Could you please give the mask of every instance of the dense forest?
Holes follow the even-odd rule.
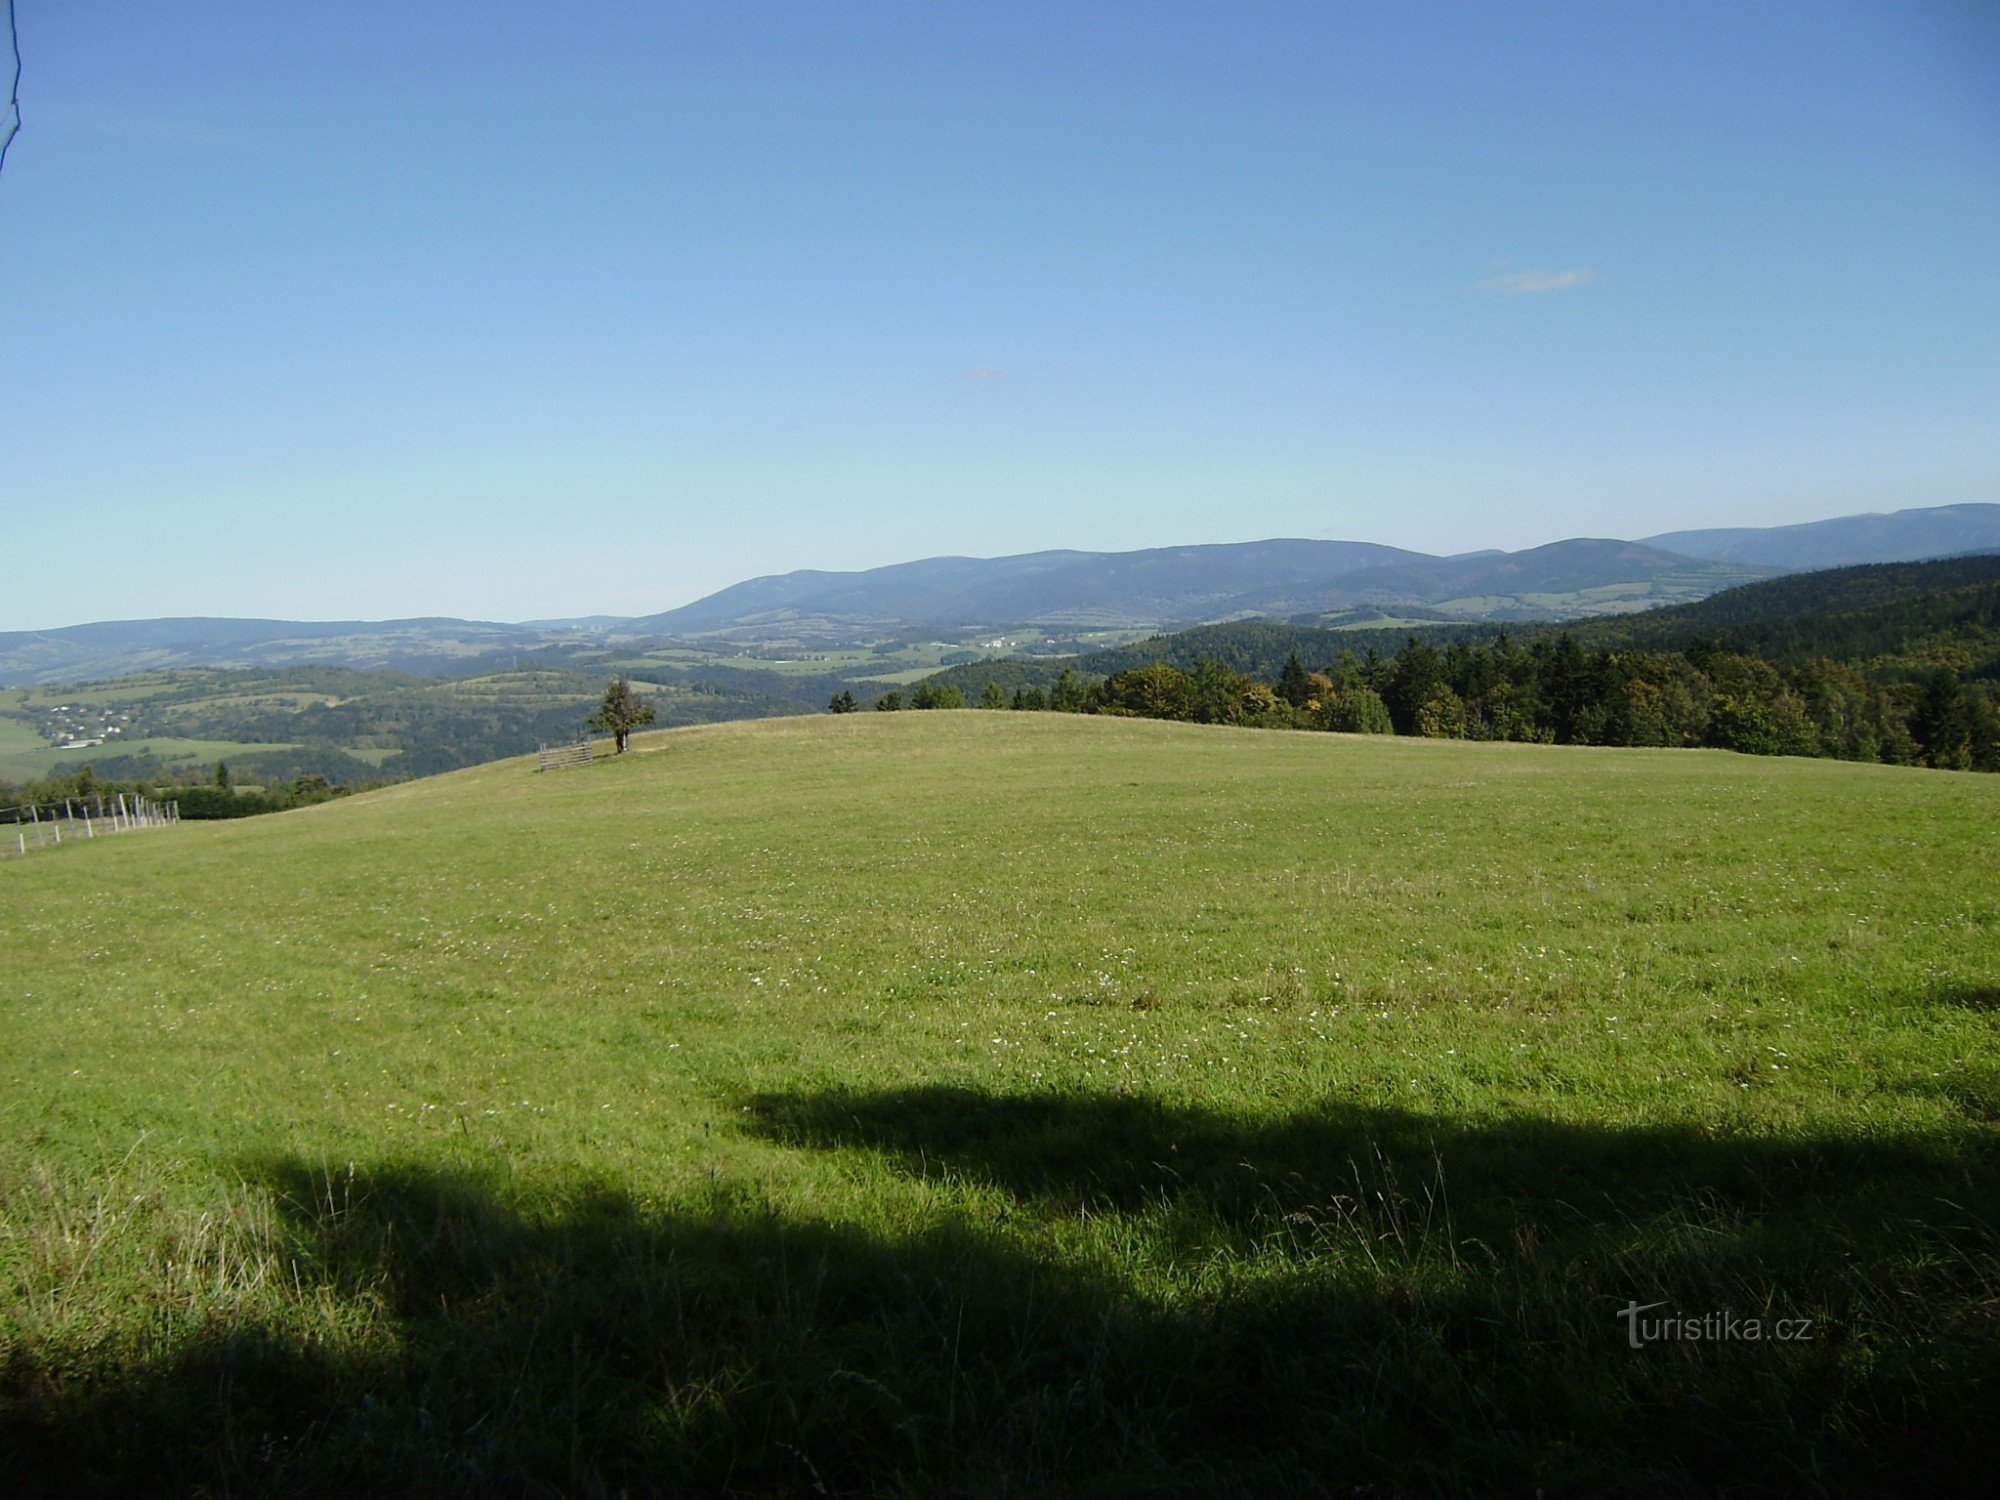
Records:
[[[923,679],[926,684],[954,688],[969,702],[981,697],[987,684],[996,681],[1009,696],[1018,689],[1038,689],[1046,696],[1065,669],[1084,678],[1102,678],[1160,661],[1190,672],[1203,657],[1244,674],[1272,680],[1294,653],[1306,661],[1331,662],[1341,651],[1393,653],[1413,638],[1441,645],[1457,641],[1480,642],[1497,638],[1501,625],[1468,622],[1342,630],[1262,619],[1198,627],[1066,657],[989,660],[951,667]]]
[[[996,678],[976,698],[980,708],[1066,711],[1246,726],[1603,746],[1720,748],[1755,754],[1814,756],[1951,769],[2000,770],[2000,721],[1991,680],[1967,682],[1948,667],[1937,667],[1920,683],[1883,684],[1831,660],[1789,666],[1699,642],[1682,652],[1643,652],[1584,647],[1569,632],[1522,642],[1504,633],[1490,643],[1455,642],[1444,648],[1413,638],[1392,657],[1343,651],[1320,670],[1309,670],[1294,652],[1270,683],[1203,655],[1189,671],[1160,660],[1092,680],[1066,667],[1048,691],[1034,684],[1007,691]],[[928,683],[875,700],[876,709],[962,707],[967,699],[954,684]],[[831,704],[835,712],[858,706],[850,699]]]
[[[1259,622],[1204,628],[1062,663],[990,663],[954,668],[877,707],[980,705],[1144,716],[1213,723],[1590,745],[1703,747],[1961,769],[2000,770],[2000,556],[1978,556],[1933,562],[1847,568],[1756,583],[1688,606],[1514,636],[1503,629],[1474,627],[1407,635],[1392,655],[1354,633]]]

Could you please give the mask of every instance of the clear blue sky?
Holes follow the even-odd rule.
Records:
[[[23,123],[0,184],[0,630],[167,614],[529,617],[660,610],[754,573],[1065,547],[1105,549],[1283,535],[1359,538],[1442,552],[2000,498],[2000,6],[1983,3],[1460,4],[1096,3],[187,3],[20,0]]]

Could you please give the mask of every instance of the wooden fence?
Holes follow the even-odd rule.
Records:
[[[593,757],[593,742],[586,739],[571,744],[552,747],[545,744],[540,747],[538,753],[538,770],[542,772],[587,764]]]
[[[34,850],[59,846],[67,839],[91,839],[99,835],[179,825],[179,807],[127,792],[105,797],[71,798],[0,808],[0,854],[24,855]]]

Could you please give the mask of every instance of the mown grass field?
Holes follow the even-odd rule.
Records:
[[[541,776],[515,760],[288,814],[53,849],[0,868],[0,1470],[53,1489],[466,1493],[1844,1493],[1979,1488],[1996,1456],[2000,1288],[2000,779],[1813,761],[1357,738],[966,711],[781,720],[652,734],[622,760]],[[1628,1340],[1627,1305],[1765,1321],[1765,1338]]]

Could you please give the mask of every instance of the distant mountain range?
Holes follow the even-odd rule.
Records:
[[[1761,566],[1783,571],[1802,571],[1872,563],[1912,561],[2000,549],[2000,504],[1966,504],[1879,514],[1866,514],[1774,528],[1731,528],[1667,533],[1644,539],[1647,545],[1693,557]]]
[[[1636,542],[1577,538],[1515,553],[1479,552],[1443,557],[1366,543],[1289,539],[1111,553],[1053,551],[993,559],[939,558],[850,573],[805,571],[748,580],[681,608],[624,622],[622,630],[667,635],[726,634],[750,640],[789,632],[828,635],[875,629],[1041,626],[1067,628],[1144,627],[1258,617],[1302,619],[1367,611],[1414,618],[1543,619],[1618,613],[1695,599],[1775,573],[1861,562],[1901,561],[2000,547],[2000,505],[1962,505],[1773,528],[1673,533]]]
[[[999,627],[1142,627],[1258,617],[1304,618],[1368,610],[1417,618],[1542,619],[1618,613],[1694,599],[1775,573],[1855,563],[1909,560],[2000,547],[2000,505],[1962,505],[1775,528],[1673,533],[1636,542],[1577,538],[1515,553],[1478,552],[1442,557],[1367,543],[1291,539],[1110,553],[1054,551],[991,559],[938,558],[849,573],[803,571],[749,580],[677,609],[624,622],[621,629],[666,635],[728,634],[750,639],[786,632],[836,635],[866,629]]]
[[[100,622],[41,632],[0,633],[0,687],[89,680],[178,667],[271,667],[315,665],[394,670],[426,675],[454,673],[595,637],[580,628],[425,618],[385,621],[308,622],[179,617],[132,621]]]
[[[1695,598],[1772,573],[1767,566],[1702,561],[1634,543],[1579,538],[1517,553],[1485,553],[1446,558],[1367,543],[1277,539],[1100,554],[1057,552],[993,559],[934,559],[853,573],[797,573],[751,580],[682,608],[625,622],[623,629],[661,635],[726,634],[751,638],[786,632],[836,636],[866,630],[1038,627],[1059,629],[1138,628],[1250,617],[1340,614],[1361,610],[1451,618],[1542,618],[1599,613]]]
[[[611,642],[678,637],[748,645],[796,642],[822,647],[918,631],[1146,629],[1276,617],[1300,624],[1445,620],[1535,620],[1613,615],[1694,600],[1777,573],[1858,563],[1890,562],[2000,549],[2000,505],[1974,504],[1839,518],[1805,525],[1669,533],[1639,541],[1572,539],[1526,550],[1437,556],[1369,543],[1290,539],[1105,553],[1050,551],[991,559],[935,558],[856,572],[802,571],[747,580],[675,610],[634,618],[595,616],[517,624],[427,618],[379,622],[294,622],[191,618],[98,623],[48,631],[0,634],[0,686],[84,680],[175,666],[341,665],[435,674],[471,672],[524,655],[555,658]]]
[[[1364,543],[1288,539],[1108,553],[1048,552],[990,559],[938,558],[851,573],[802,572],[750,580],[681,608],[627,622],[630,629],[665,635],[808,623],[889,626],[1129,625],[1265,612],[1264,600],[1321,588],[1332,581],[1392,563],[1440,560],[1390,547]]]
[[[1703,640],[1728,650],[1793,665],[1829,659],[1858,668],[1881,682],[1921,681],[1942,665],[1966,680],[2000,680],[2000,551],[1921,562],[1864,565],[1788,574],[1729,590],[1694,603],[1560,627],[1587,646],[1680,652]],[[1394,654],[1413,633],[1435,640],[1487,640],[1509,626],[1463,622],[1408,631],[1321,628],[1263,621],[1241,621],[1200,627],[1074,655],[980,661],[948,667],[922,681],[955,688],[972,703],[990,681],[1009,694],[1020,688],[1049,689],[1066,668],[1090,680],[1160,661],[1187,671],[1205,656],[1232,670],[1274,681],[1294,653],[1310,669],[1327,668],[1344,652]],[[1516,638],[1531,645],[1536,633],[1523,630]]]

